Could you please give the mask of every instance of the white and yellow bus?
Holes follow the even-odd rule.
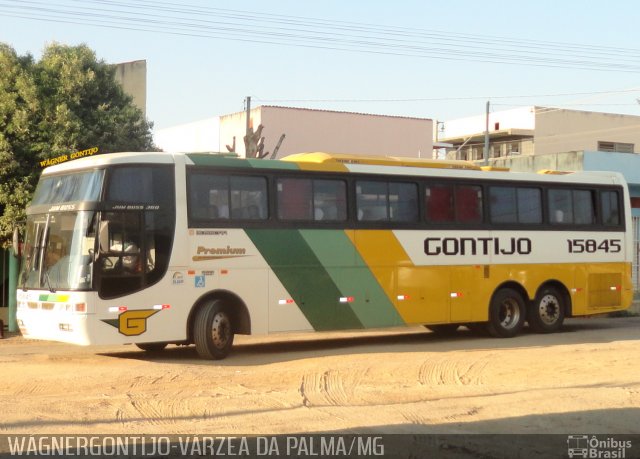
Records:
[[[436,332],[452,332],[462,325],[485,328],[496,337],[516,336],[526,323],[535,332],[558,331],[565,318],[623,310],[631,304],[632,232],[628,191],[621,174],[602,172],[543,174],[482,170],[468,163],[307,153],[276,160],[240,159],[217,154],[119,153],[81,159],[45,168],[29,208],[18,289],[18,324],[25,337],[83,344],[133,343],[145,350],[161,350],[168,344],[193,344],[203,358],[218,359],[228,355],[235,334],[374,328],[421,324]]]

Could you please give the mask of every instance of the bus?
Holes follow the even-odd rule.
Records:
[[[279,160],[248,159],[208,153],[116,153],[84,158],[45,168],[27,212],[17,296],[19,328],[25,337],[79,344],[134,344],[146,351],[159,351],[169,344],[194,345],[198,355],[209,360],[227,357],[236,334],[264,334],[297,331],[328,331],[423,325],[437,333],[452,333],[461,326],[485,330],[495,337],[515,337],[527,323],[532,332],[549,333],[560,329],[565,318],[625,310],[632,301],[632,238],[630,200],[623,176],[614,172],[522,173],[480,167],[464,162],[318,153],[295,154]]]

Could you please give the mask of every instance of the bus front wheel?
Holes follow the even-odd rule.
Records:
[[[487,329],[491,335],[495,337],[508,338],[516,336],[522,330],[526,317],[526,309],[524,300],[521,294],[515,290],[510,288],[503,288],[495,293],[491,301],[489,311],[489,320],[487,324]]]
[[[564,309],[564,302],[562,294],[555,287],[545,287],[537,294],[535,299],[528,309],[528,319],[529,327],[534,331],[538,333],[550,333],[558,331],[561,327],[565,318]]]
[[[216,300],[201,307],[196,314],[194,326],[194,340],[197,353],[202,358],[213,360],[217,360],[225,358],[230,353],[234,338],[234,331],[231,317],[220,300]]]

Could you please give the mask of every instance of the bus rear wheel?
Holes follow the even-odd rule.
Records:
[[[489,309],[489,320],[487,324],[487,329],[491,335],[495,337],[508,338],[516,336],[523,328],[526,317],[526,309],[524,300],[521,294],[515,290],[510,288],[503,288],[495,293],[491,301]]]
[[[544,287],[536,296],[528,311],[528,319],[529,327],[534,331],[538,333],[550,333],[558,331],[561,327],[563,323],[565,315],[564,310],[564,301],[563,296],[555,287]]]
[[[221,301],[216,300],[201,307],[196,314],[193,333],[196,350],[199,356],[204,359],[217,360],[225,358],[229,353],[233,344],[234,336],[234,329],[231,317]]]

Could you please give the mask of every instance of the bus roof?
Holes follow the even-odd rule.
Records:
[[[466,161],[428,159],[409,157],[382,156],[366,155],[333,154],[322,152],[307,152],[286,156],[281,160],[299,163],[309,163],[328,164],[332,163],[349,164],[359,164],[389,166],[395,166],[446,169],[480,170],[480,167]]]
[[[147,152],[124,152],[120,153],[108,153],[86,157],[48,167],[42,171],[45,175],[105,166],[111,164],[172,164],[178,162],[195,165],[236,168],[298,170],[350,173],[385,174],[401,176],[464,177],[472,179],[491,179],[501,181],[518,180],[536,182],[598,183],[604,184],[625,183],[622,173],[606,171],[588,171],[566,172],[561,171],[515,172],[501,168],[487,167],[480,167],[465,161],[454,161],[401,157],[391,157],[364,155],[337,154],[322,152],[299,153],[275,160],[238,158],[225,153]]]

